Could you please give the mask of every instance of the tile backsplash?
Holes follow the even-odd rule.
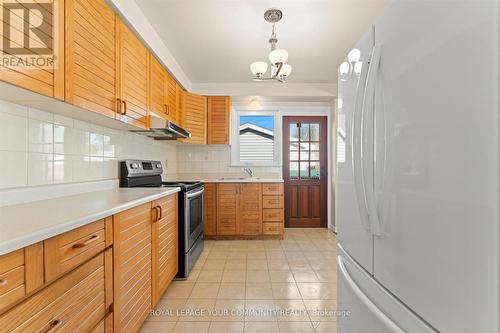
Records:
[[[156,142],[151,139],[132,133],[106,128],[77,120],[0,100],[0,188],[8,188],[67,183],[83,182],[118,178],[118,161],[122,159],[152,159],[162,161],[167,173],[176,173],[177,164],[176,160],[177,152],[177,146],[166,142]]]
[[[230,146],[222,145],[183,145],[178,147],[177,154],[177,171],[180,175],[199,174],[216,174],[223,175],[228,174],[245,176],[244,167],[238,166],[231,166],[231,150]],[[262,177],[266,176],[281,177],[282,172],[281,167],[272,166],[270,167],[251,167],[257,176]]]

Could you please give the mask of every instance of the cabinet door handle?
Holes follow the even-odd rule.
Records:
[[[122,101],[124,107],[123,109],[123,113],[121,114],[126,115],[127,111],[127,104],[125,100]]]
[[[120,98],[117,98],[116,100],[117,104],[117,108],[116,113],[121,114],[122,114],[122,102]]]
[[[159,219],[160,221],[163,217],[162,207],[159,205],[157,207],[159,210]]]
[[[59,319],[54,319],[56,320],[52,320],[49,324],[49,327],[44,332],[44,333],[48,333],[54,330],[59,327],[63,324],[63,321]]]
[[[169,109],[170,111],[169,105],[165,104],[164,105],[165,114],[167,115],[171,114],[170,113]]]
[[[4,286],[7,285],[8,281],[7,279],[0,279],[0,286]]]
[[[99,239],[101,237],[98,235],[92,235],[89,239],[83,242],[79,243],[75,243],[73,246],[73,248],[82,248],[87,246],[93,243]]]

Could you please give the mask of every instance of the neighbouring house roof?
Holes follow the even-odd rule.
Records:
[[[240,126],[240,135],[246,133],[250,132],[271,139],[275,138],[274,137],[274,132],[265,128],[250,123],[246,123],[241,125]]]

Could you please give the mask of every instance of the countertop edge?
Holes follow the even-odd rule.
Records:
[[[180,187],[173,187],[161,193],[157,193],[142,197],[119,205],[103,211],[85,216],[68,222],[64,222],[56,226],[49,227],[46,229],[31,233],[25,236],[5,241],[0,243],[0,256],[34,244],[77,228],[115,214],[151,201],[176,193],[180,192]]]

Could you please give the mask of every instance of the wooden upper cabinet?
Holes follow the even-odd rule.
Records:
[[[147,48],[143,44],[135,35],[122,21],[117,18],[117,31],[119,39],[118,58],[119,77],[118,92],[119,106],[116,117],[121,121],[143,128],[149,128],[148,114],[149,71],[150,54]]]
[[[239,186],[238,207],[238,212],[239,234],[244,235],[258,235],[262,234],[262,188],[260,183],[244,183],[237,185]]]
[[[41,38],[36,39],[16,28],[23,25],[26,17],[21,10],[13,11],[11,15],[11,25],[6,27],[4,26],[3,15],[0,15],[0,25],[4,27],[0,33],[0,38],[3,38],[9,45],[4,42],[2,49],[2,55],[4,59],[8,59],[12,66],[6,66],[4,62],[0,63],[0,80],[47,96],[59,99],[64,99],[64,0],[54,0],[52,11],[49,15],[53,15],[52,25],[46,29],[39,30],[43,38],[52,43],[52,53],[56,60],[53,62],[47,61],[43,61],[43,65],[31,66],[18,66],[16,63],[24,59],[33,60],[36,64],[39,57],[48,58],[53,56],[43,54],[39,51],[27,49],[27,54],[15,55],[16,51],[11,51],[6,48],[22,48],[26,47],[22,39],[29,42],[29,47],[35,47],[46,48],[45,42],[40,43]],[[36,2],[30,2],[31,5],[37,6]],[[40,10],[45,11],[41,6]]]
[[[117,82],[116,61],[116,38],[115,15],[104,0],[66,0],[66,68],[65,100],[70,103],[94,112],[114,118],[117,107],[116,100],[116,86]]]
[[[167,98],[168,116],[171,121],[177,124],[181,121],[181,96],[182,90],[178,84],[172,76],[168,73],[166,73],[167,85]]]
[[[229,183],[217,184],[217,235],[238,235],[239,231],[238,218],[238,204],[239,184]]]
[[[178,193],[153,201],[153,210],[152,243],[152,282],[153,304],[157,303],[177,273],[178,271]]]
[[[117,214],[113,218],[114,291],[114,331],[122,333],[137,332],[148,315],[152,305],[152,232],[152,214],[151,203],[147,203]]]
[[[209,96],[207,99],[207,112],[208,116],[207,123],[207,144],[229,144],[229,129],[230,109],[231,101],[229,96]]]
[[[205,183],[204,188],[205,189],[204,196],[204,234],[207,236],[213,236],[217,234],[217,220],[216,222],[217,216],[217,184],[213,183]]]
[[[182,94],[182,99],[181,126],[183,127],[191,133],[192,137],[188,139],[183,139],[183,142],[199,144],[206,144],[206,126],[207,110],[206,97],[192,93],[183,91]]]
[[[149,91],[149,111],[164,118],[176,122],[176,112],[172,113],[169,106],[168,91],[168,73],[154,56],[153,54],[150,54],[150,77],[149,82],[150,86]]]

